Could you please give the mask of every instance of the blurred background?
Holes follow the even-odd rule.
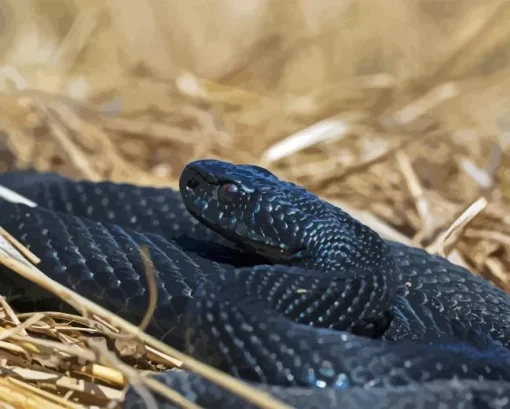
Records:
[[[145,185],[174,186],[185,163],[205,157],[265,166],[280,177],[296,182],[351,213],[386,237],[442,254],[510,291],[510,161],[508,157],[510,146],[510,1],[369,0],[0,0],[0,170],[35,168],[41,171],[57,171],[72,178],[123,181]]]

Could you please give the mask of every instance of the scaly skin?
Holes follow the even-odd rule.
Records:
[[[280,398],[300,408],[369,407],[406,407],[409,398],[430,397],[429,405],[473,405],[477,407],[503,407],[508,404],[509,358],[510,298],[488,282],[443,259],[397,243],[387,242],[345,213],[296,186],[279,180],[264,169],[207,160],[189,164],[181,176],[181,198],[169,189],[155,189],[105,183],[75,182],[53,175],[11,173],[0,176],[0,182],[39,203],[42,208],[32,209],[7,203],[0,204],[0,224],[27,245],[43,260],[42,268],[47,274],[133,322],[140,322],[148,299],[138,247],[147,244],[154,259],[160,297],[156,314],[149,329],[152,334],[236,376],[242,377],[276,393]],[[200,394],[195,400],[208,408],[220,402],[227,407],[236,399],[202,379],[172,372],[162,375],[179,389]],[[16,296],[17,308],[60,308],[55,299],[5,271],[0,282],[5,293]],[[460,391],[468,390],[473,398],[460,399]],[[127,406],[141,403],[130,393]],[[445,382],[453,377],[459,379],[457,386]],[[184,333],[192,334],[183,344]]]
[[[490,336],[510,347],[510,297],[487,281],[440,257],[430,255],[422,250],[383,240],[374,232],[342,211],[292,183],[281,181],[267,171],[249,166],[237,166],[217,161],[200,161],[187,165],[181,176],[180,187],[187,209],[200,221],[231,240],[244,244],[249,250],[261,254],[275,264],[292,265],[323,272],[331,276],[350,278],[354,277],[364,280],[380,277],[380,288],[368,287],[366,291],[378,296],[373,299],[380,311],[388,308],[387,301],[392,297],[397,304],[395,318],[384,337],[392,340],[411,339],[432,342],[440,338],[442,334],[452,334],[452,323],[460,322]]]
[[[264,385],[257,385],[261,390],[272,394],[296,409],[336,409],[340,408],[357,409],[436,409],[440,408],[457,409],[503,409],[509,407],[510,393],[507,383],[490,381],[439,381],[395,387],[365,389],[361,388],[352,388],[343,390],[331,389],[283,387]],[[192,374],[176,371],[157,376],[158,379],[190,400],[204,408],[239,409],[237,408],[255,409],[259,407],[226,392],[214,384]],[[125,409],[145,409],[146,405],[134,391],[130,390],[126,398]],[[172,404],[166,400],[157,398],[158,409],[181,409],[178,405]]]

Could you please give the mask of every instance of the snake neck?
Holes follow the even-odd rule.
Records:
[[[331,206],[331,216],[326,220],[317,220],[309,224],[303,230],[301,239],[307,254],[303,259],[303,264],[307,267],[329,272],[343,272],[354,276],[372,273],[398,274],[395,261],[387,244],[377,233],[338,208]]]
[[[374,273],[388,273],[394,263],[387,245],[377,233],[326,201],[292,183],[280,180],[266,170],[249,165],[237,165],[211,160],[204,160],[188,164],[181,174],[180,183],[181,194],[188,211],[205,225],[230,241],[250,252],[260,256],[271,264],[281,264],[309,268],[321,271],[343,273],[346,278],[356,278],[360,275]]]

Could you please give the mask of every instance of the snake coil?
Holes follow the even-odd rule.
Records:
[[[180,194],[170,189],[143,188],[123,184],[76,182],[55,175],[26,172],[0,174],[0,183],[38,203],[37,209],[1,201],[0,224],[41,258],[44,273],[135,323],[141,319],[148,298],[139,247],[146,244],[153,260],[158,286],[158,305],[148,332],[231,374],[244,379],[299,408],[357,408],[458,407],[510,407],[510,297],[484,280],[440,257],[384,239],[341,210],[296,185],[281,180],[264,168],[207,160],[189,163],[180,176]],[[169,372],[157,376],[204,407],[240,407],[238,398],[192,374]],[[16,308],[66,308],[53,297],[4,269],[0,281],[4,293]],[[132,390],[128,393],[126,408],[143,407]]]

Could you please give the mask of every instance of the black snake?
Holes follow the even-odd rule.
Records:
[[[425,251],[381,239],[376,233],[337,208],[292,183],[284,182],[263,168],[208,160],[190,163],[181,174],[180,191],[109,183],[75,182],[51,173],[16,172],[0,175],[0,184],[12,189],[39,204],[38,208],[0,201],[0,224],[42,259],[41,268],[48,275],[136,324],[143,316],[149,300],[139,246],[148,246],[158,280],[158,306],[147,332],[223,370],[248,381],[299,408],[350,408],[459,407],[494,408],[510,406],[510,297],[484,279]],[[164,381],[204,407],[248,407],[244,402],[198,376],[174,371],[159,375]],[[0,280],[3,294],[20,310],[66,308],[57,299],[4,268]],[[126,408],[143,407],[139,398],[132,391],[127,395]]]

